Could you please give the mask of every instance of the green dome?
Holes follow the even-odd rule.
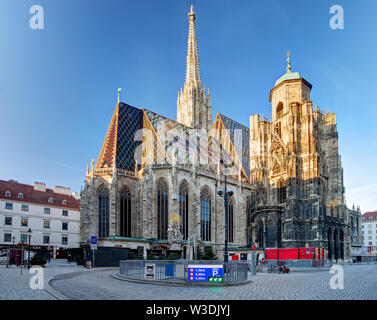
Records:
[[[301,73],[295,72],[288,72],[281,76],[275,83],[275,87],[284,81],[288,80],[305,79],[299,74]]]
[[[295,80],[302,79],[308,84],[310,89],[312,88],[312,85],[301,76],[300,73],[291,71],[290,56],[290,52],[287,52],[287,72],[282,76],[275,82],[275,87],[277,86],[284,81],[289,80]]]

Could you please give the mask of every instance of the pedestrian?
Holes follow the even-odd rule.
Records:
[[[50,263],[51,258],[51,254],[52,253],[48,252],[47,257],[48,263]]]
[[[68,253],[67,259],[69,263],[72,261],[72,258],[70,253]]]

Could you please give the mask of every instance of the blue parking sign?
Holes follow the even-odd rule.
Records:
[[[195,281],[222,282],[223,280],[223,266],[221,265],[188,265],[188,281]]]
[[[96,236],[92,236],[91,239],[91,244],[97,244],[97,237]]]

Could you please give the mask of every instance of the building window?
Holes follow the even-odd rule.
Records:
[[[44,235],[43,238],[43,244],[49,244],[50,242],[50,236],[48,235]]]
[[[62,239],[62,243],[63,245],[67,245],[68,243],[68,237],[67,236],[63,236]]]
[[[68,210],[62,210],[62,215],[64,216],[68,216]]]
[[[5,203],[5,209],[12,210],[13,210],[13,203]]]
[[[372,245],[372,242],[369,242],[369,245]]]
[[[21,218],[21,226],[26,227],[28,226],[28,219],[26,218]]]
[[[53,203],[53,198],[51,196],[48,200],[49,203]]]
[[[4,224],[7,225],[12,225],[12,217],[5,217],[5,221]]]
[[[50,221],[48,220],[44,220],[44,225],[43,225],[45,229],[49,229],[50,227]]]
[[[276,120],[281,118],[283,114],[283,104],[281,101],[276,108]]]
[[[50,214],[50,208],[44,208],[44,214]]]
[[[181,232],[183,236],[183,239],[187,239],[188,235],[188,187],[187,185],[184,181],[180,186],[179,191],[179,213],[181,220]]]
[[[26,234],[21,234],[20,239],[21,243],[27,243],[28,242],[28,238]]]
[[[160,180],[157,184],[157,238],[160,239],[167,239],[168,219],[168,188],[167,184],[164,180]]]
[[[28,210],[28,205],[24,204],[22,204],[21,209],[21,211],[23,211],[27,212]]]
[[[234,242],[234,213],[233,204],[233,200],[232,198],[229,202],[228,207],[228,218],[227,216],[228,222],[227,220],[228,226],[228,242]]]
[[[285,203],[286,199],[286,182],[282,179],[278,182],[277,186],[278,196],[278,203],[280,204]]]
[[[98,192],[98,199],[99,221],[99,237],[101,238],[110,236],[109,235],[109,192],[107,188],[103,185],[98,188],[97,194]]]
[[[62,225],[62,230],[68,230],[68,223],[63,222]]]
[[[21,193],[19,193],[18,196],[19,199],[22,199],[23,198],[23,194]]]
[[[5,233],[4,236],[4,242],[11,242],[12,234],[10,233]]]
[[[201,240],[204,241],[211,241],[211,199],[209,191],[207,187],[206,187],[201,191],[200,200],[200,214],[201,220],[200,218],[201,224]]]
[[[66,199],[65,201],[64,199],[62,202],[63,205],[66,205],[67,203]]]
[[[5,194],[6,197],[11,197],[11,192],[10,191],[6,191]]]
[[[131,237],[132,220],[131,209],[131,194],[128,188],[125,186],[120,192],[120,235],[126,237]]]

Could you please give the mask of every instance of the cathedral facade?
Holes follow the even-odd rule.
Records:
[[[156,252],[165,255],[169,252],[171,243],[169,230],[173,222],[179,221],[183,250],[194,237],[200,246],[212,246],[218,257],[222,259],[225,236],[225,221],[227,222],[229,250],[235,252],[247,252],[254,243],[259,250],[269,247],[323,247],[328,257],[334,259],[345,259],[350,257],[350,234],[347,210],[344,199],[343,171],[338,150],[338,137],[335,114],[324,113],[310,101],[311,84],[298,73],[291,71],[289,56],[287,71],[276,83],[270,93],[270,101],[272,105],[272,120],[254,114],[250,118],[250,127],[245,126],[221,114],[217,114],[212,123],[211,98],[201,81],[198,48],[195,26],[195,14],[192,7],[189,13],[189,29],[185,84],[178,94],[177,105],[177,121],[172,120],[150,110],[134,107],[118,101],[96,164],[92,161],[91,166],[87,168],[85,186],[81,193],[81,241],[86,244],[92,235],[98,237],[100,246],[116,246],[143,250],[145,257],[147,252]],[[218,190],[224,190],[225,174],[227,179],[227,188],[234,192],[230,198],[227,215],[225,214],[224,199],[218,195]]]

